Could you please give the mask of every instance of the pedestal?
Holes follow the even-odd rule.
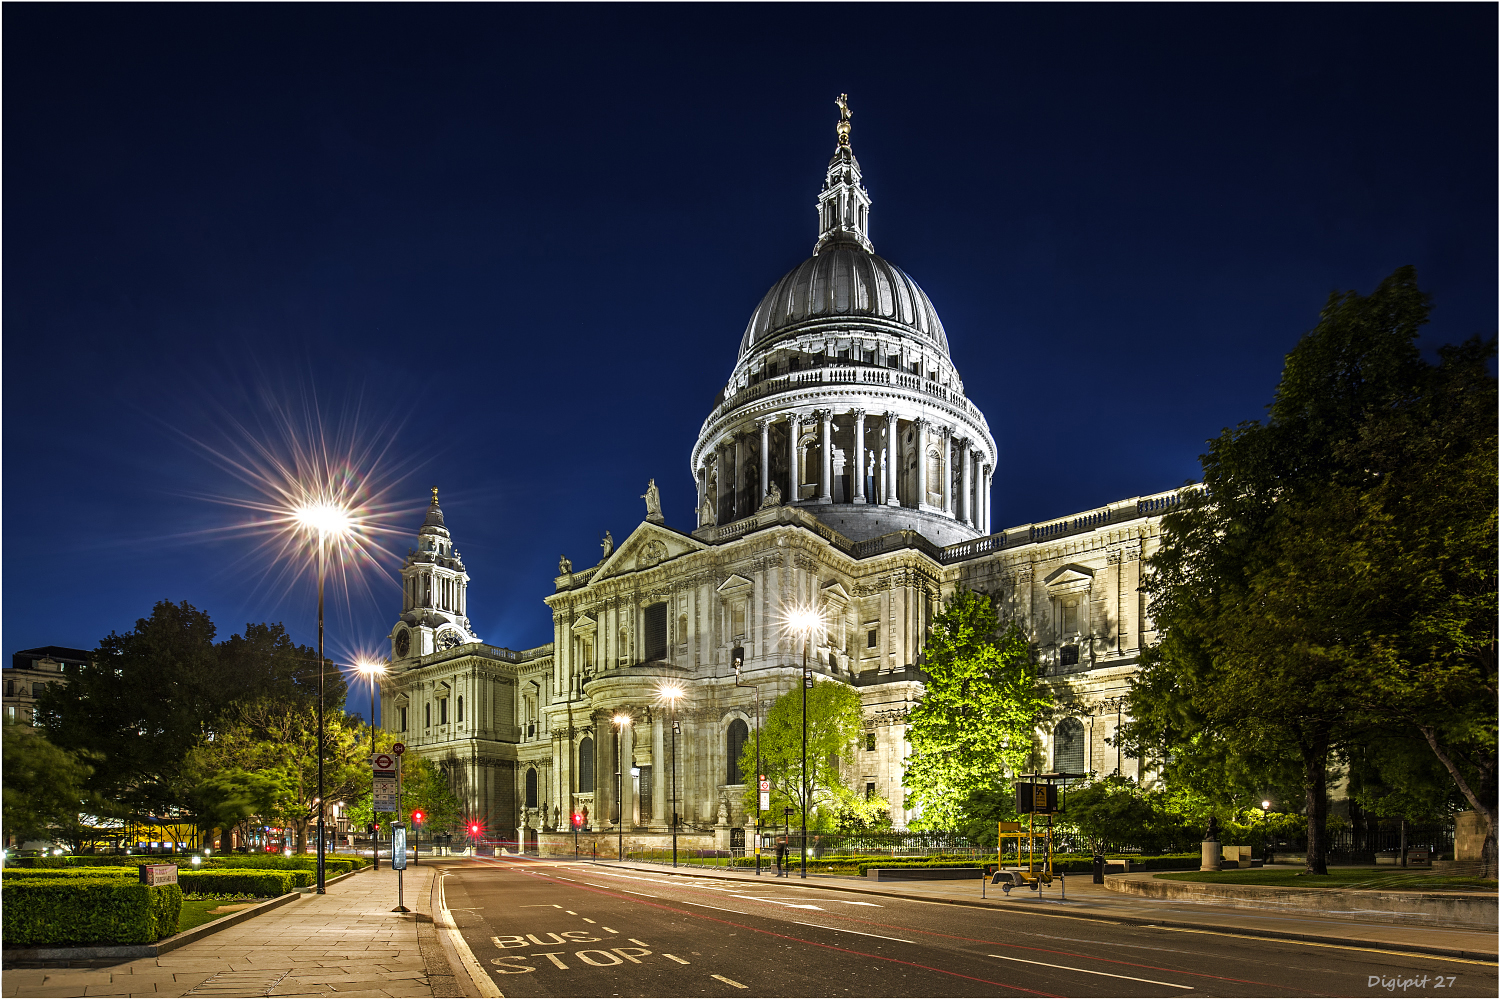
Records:
[[[1222,867],[1222,849],[1219,841],[1202,841],[1202,850],[1200,871],[1220,871]]]

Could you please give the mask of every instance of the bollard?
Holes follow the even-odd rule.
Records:
[[[1093,859],[1093,875],[1092,880],[1094,885],[1101,885],[1105,884],[1104,873],[1105,875],[1105,859],[1103,855],[1096,853]]]

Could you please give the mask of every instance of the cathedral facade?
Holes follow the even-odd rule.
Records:
[[[753,841],[758,817],[745,809],[739,751],[774,698],[801,684],[804,646],[784,625],[790,608],[815,610],[824,625],[807,655],[814,682],[844,684],[859,692],[866,731],[855,758],[841,762],[847,786],[887,799],[897,829],[914,819],[903,783],[907,711],[923,694],[920,655],[928,626],[945,598],[960,586],[990,594],[1003,619],[1021,623],[1064,718],[1038,734],[1046,764],[1062,770],[1141,775],[1111,744],[1129,679],[1153,633],[1139,579],[1177,491],[1124,500],[1058,520],[993,530],[988,505],[998,452],[984,416],[966,395],[937,312],[915,280],[874,252],[869,225],[871,203],[849,142],[850,117],[841,98],[838,143],[817,202],[818,234],[812,255],[767,291],[746,327],[735,368],[704,422],[688,461],[698,490],[694,525],[674,528],[663,521],[654,480],[646,490],[646,517],[618,546],[606,535],[597,564],[579,570],[563,559],[550,596],[555,641],[523,652],[480,643],[467,618],[465,569],[434,495],[403,576],[403,612],[390,634],[391,665],[382,687],[381,721],[415,752],[439,761],[472,818],[492,835],[546,848],[581,814],[602,848],[667,844],[675,802],[682,843],[725,849]]]

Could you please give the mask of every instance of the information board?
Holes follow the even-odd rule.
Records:
[[[393,823],[391,833],[392,869],[403,872],[407,867],[406,830],[404,824]]]

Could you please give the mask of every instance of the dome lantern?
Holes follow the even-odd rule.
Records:
[[[861,171],[849,142],[852,115],[848,107],[846,94],[841,94],[835,102],[842,114],[837,126],[838,145],[828,167],[824,183],[818,199],[819,237],[814,249],[815,256],[831,243],[853,243],[868,253],[873,253],[873,247],[868,237],[870,198],[861,181]]]

